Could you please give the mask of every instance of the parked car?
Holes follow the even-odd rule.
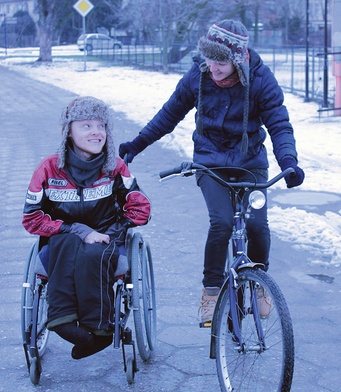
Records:
[[[112,38],[104,34],[92,33],[90,34],[83,34],[78,38],[77,43],[79,50],[84,51],[84,47],[86,51],[98,50],[109,49],[122,49],[122,42]]]

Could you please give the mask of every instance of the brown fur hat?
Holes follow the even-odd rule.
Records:
[[[70,102],[68,106],[63,110],[61,115],[62,135],[62,140],[60,145],[59,154],[58,168],[63,168],[65,164],[65,153],[67,141],[69,136],[71,123],[74,121],[92,119],[103,121],[106,125],[106,131],[107,135],[106,142],[104,149],[106,153],[106,160],[103,167],[103,172],[106,172],[114,170],[116,166],[116,154],[114,140],[112,132],[113,130],[113,119],[112,112],[108,105],[101,100],[90,96],[85,96],[83,97],[79,97]]]

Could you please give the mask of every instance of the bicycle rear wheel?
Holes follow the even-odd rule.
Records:
[[[225,285],[226,290],[222,294],[217,305],[217,313],[215,330],[217,334],[215,341],[217,371],[220,385],[222,391],[263,392],[290,391],[294,367],[294,341],[291,317],[284,297],[275,281],[267,274],[261,270],[246,269],[239,271],[237,279],[239,297],[244,298],[239,303],[241,342],[237,343],[232,331],[230,315],[230,308],[229,283]],[[262,314],[258,307],[252,304],[252,299],[257,290],[265,289],[272,302],[268,316],[253,316],[255,307]],[[257,332],[256,322],[259,322],[261,332]],[[259,336],[263,333],[265,348]]]

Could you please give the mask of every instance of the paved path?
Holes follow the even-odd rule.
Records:
[[[0,237],[1,245],[0,280],[0,392],[17,391],[136,391],[203,392],[219,390],[214,361],[209,359],[209,330],[197,328],[197,312],[201,287],[202,256],[207,224],[207,215],[203,200],[193,178],[173,180],[162,184],[158,183],[158,172],[179,164],[183,159],[171,151],[161,149],[157,143],[138,156],[130,167],[145,191],[151,198],[153,206],[153,218],[149,225],[140,230],[152,247],[157,286],[158,334],[155,356],[148,365],[138,359],[139,371],[132,386],[127,385],[123,368],[121,350],[114,351],[110,348],[89,358],[77,362],[70,358],[71,345],[52,334],[48,349],[43,360],[43,372],[40,385],[34,388],[29,381],[21,340],[20,319],[20,300],[23,269],[30,246],[34,240],[21,226],[21,215],[26,188],[33,170],[43,156],[55,152],[59,142],[60,128],[58,122],[61,110],[75,94],[24,77],[0,66],[0,125],[1,174],[2,190],[0,194],[1,216]],[[294,251],[290,245],[273,238],[271,272],[282,288],[292,313],[296,340],[296,367],[292,391],[339,392],[341,363],[340,350],[340,271],[308,265],[306,255]],[[118,114],[115,126],[118,142],[131,139],[140,129]],[[332,284],[323,279],[323,275],[335,278]],[[307,274],[314,274],[322,279],[316,279]]]

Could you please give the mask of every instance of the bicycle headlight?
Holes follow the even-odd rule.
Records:
[[[249,203],[252,208],[256,209],[260,209],[265,205],[266,199],[265,195],[259,190],[254,190],[256,191],[252,191],[249,196]]]

